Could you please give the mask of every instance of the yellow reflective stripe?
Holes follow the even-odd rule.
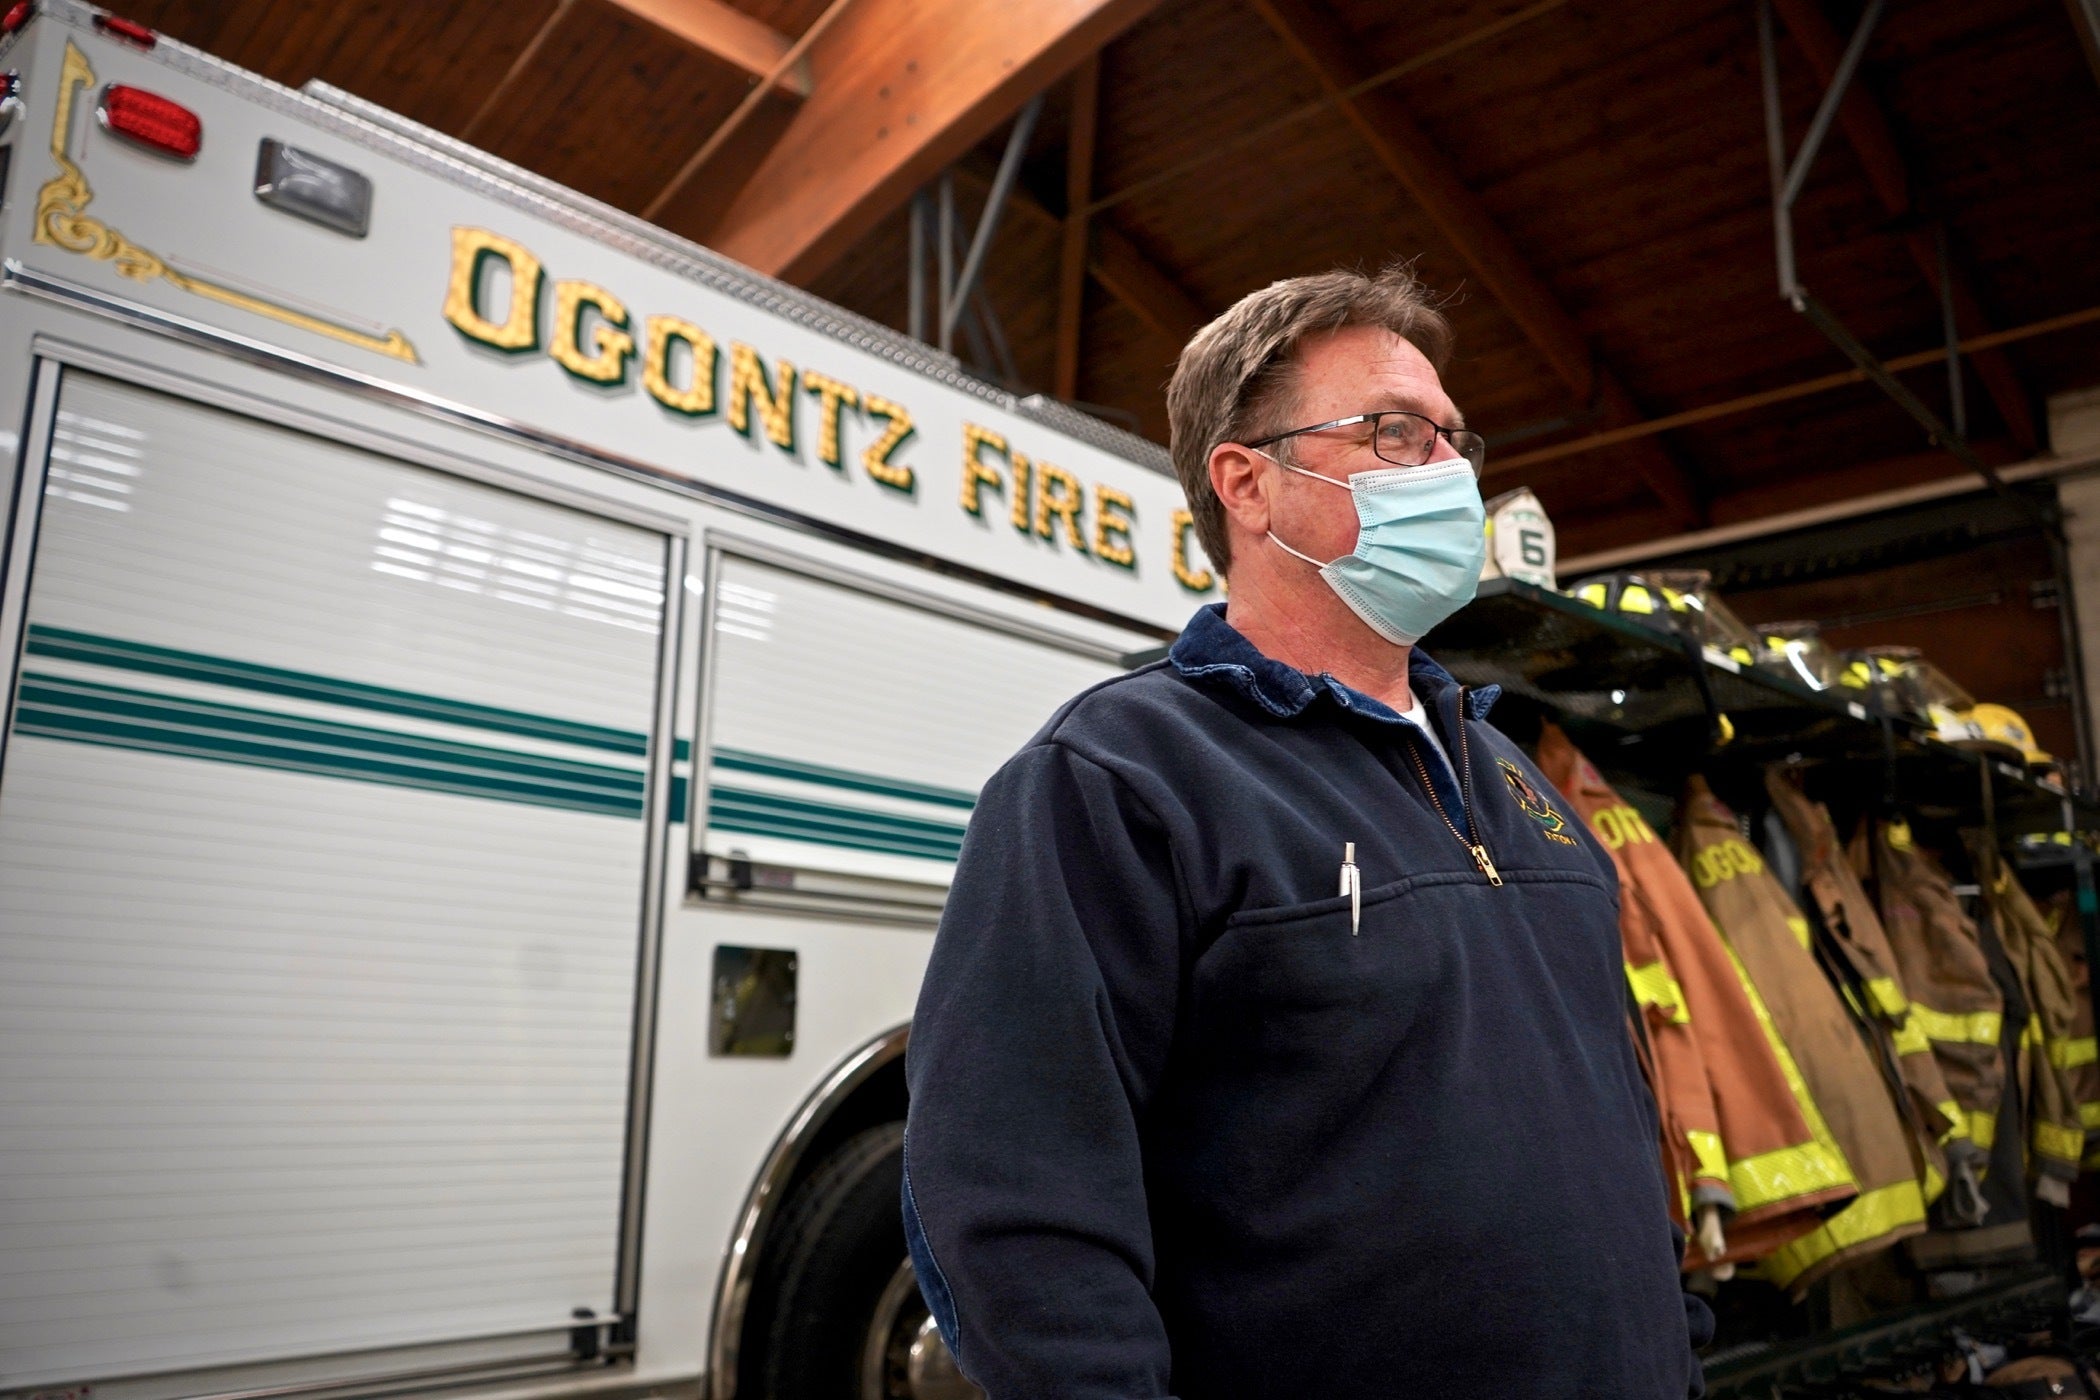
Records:
[[[1652,614],[1655,610],[1653,598],[1645,587],[1637,584],[1627,584],[1621,588],[1618,601],[1618,607],[1621,611],[1644,614]]]
[[[2093,1036],[2047,1041],[2047,1053],[2052,1064],[2061,1069],[2070,1069],[2092,1063],[2100,1058],[2100,1047]]]
[[[1881,1014],[1893,1019],[1903,1016],[1910,1005],[1902,989],[1892,976],[1868,979],[1865,985],[1869,1000]]]
[[[2033,1126],[2033,1146],[2040,1155],[2057,1160],[2077,1163],[2083,1150],[2084,1136],[2082,1131],[2047,1122],[2037,1121]]]
[[[1925,1197],[1917,1182],[1905,1180],[1862,1194],[1818,1229],[1776,1251],[1765,1263],[1774,1280],[1783,1286],[1818,1263],[1849,1248],[1872,1241],[1911,1224],[1922,1223],[1925,1217]]]
[[[1727,1178],[1737,1198],[1737,1211],[1744,1212],[1776,1202],[1790,1200],[1853,1184],[1853,1176],[1843,1158],[1821,1143],[1812,1141],[1797,1147],[1780,1149],[1754,1157],[1728,1163]]]
[[[1696,1161],[1696,1175],[1700,1178],[1723,1182],[1729,1181],[1730,1175],[1724,1147],[1718,1134],[1699,1130],[1687,1130],[1685,1135]]]
[[[1774,1025],[1767,1006],[1755,984],[1724,936],[1721,942],[1813,1139],[1812,1143],[1759,1156],[1732,1165],[1730,1180],[1741,1211],[1785,1197],[1789,1184],[1796,1194],[1856,1183],[1848,1161],[1831,1132],[1790,1051]]]
[[[2089,1101],[2078,1104],[2079,1113],[2082,1124],[2089,1129],[2100,1129],[2100,1101]]]
[[[1907,1016],[1892,1028],[1892,1045],[1899,1056],[1930,1052],[1930,1042],[1924,1030],[1914,1017]]]
[[[2038,1013],[2033,1013],[2030,1017],[2021,1037],[2022,1047],[2041,1045],[2044,1040],[2043,1027]]]
[[[1997,1121],[1996,1114],[1978,1111],[1968,1115],[1967,1123],[1970,1138],[1980,1148],[1988,1151],[1995,1140]]]
[[[1786,915],[1786,923],[1803,950],[1810,948],[1812,941],[1811,927],[1807,919],[1799,915]]]
[[[1663,962],[1659,961],[1640,967],[1626,964],[1627,980],[1639,1004],[1669,1009],[1673,1023],[1689,1024],[1690,1018],[1682,989]]]
[[[1944,1192],[1946,1185],[1945,1177],[1928,1162],[1924,1169],[1924,1176],[1921,1191],[1923,1201],[1928,1206],[1935,1202]]]
[[[1935,1108],[1952,1124],[1937,1140],[1943,1144],[1956,1137],[1967,1135],[1967,1118],[1957,1102],[1952,1099],[1938,1103]]]
[[[1996,1045],[1999,1041],[2002,1029],[2002,1013],[1990,1011],[1963,1013],[1943,1012],[1913,1001],[1910,1006],[1912,1020],[1931,1041]]]

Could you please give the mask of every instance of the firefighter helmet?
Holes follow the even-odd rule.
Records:
[[[1960,717],[1965,731],[1962,736],[1954,741],[1965,747],[2001,753],[2018,759],[2031,767],[2046,767],[2053,762],[2051,756],[2040,748],[2030,727],[2015,710],[1993,703],[1979,703],[1965,710]]]

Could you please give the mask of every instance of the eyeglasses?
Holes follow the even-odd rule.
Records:
[[[1287,431],[1245,443],[1246,447],[1261,447],[1291,437],[1366,423],[1371,424],[1370,445],[1376,457],[1393,465],[1407,467],[1426,465],[1433,459],[1439,437],[1470,464],[1477,479],[1483,469],[1486,446],[1483,436],[1465,428],[1447,428],[1418,413],[1395,410],[1361,414]]]

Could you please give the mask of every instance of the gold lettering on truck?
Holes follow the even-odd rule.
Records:
[[[540,261],[518,242],[486,230],[462,226],[453,228],[453,258],[443,313],[448,322],[468,338],[511,355],[537,350],[539,342],[539,313],[544,274]],[[499,264],[508,271],[509,298],[499,322],[484,312],[483,293],[492,279],[490,274]]]
[[[749,438],[754,412],[768,441],[791,454],[795,451],[794,406],[796,367],[785,359],[776,361],[778,384],[777,392],[763,360],[752,346],[732,342],[730,357],[730,379],[726,417],[730,428]]]
[[[718,354],[714,339],[694,324],[672,315],[651,315],[645,320],[645,347],[642,382],[645,390],[662,406],[691,418],[714,413]],[[670,365],[674,348],[682,342],[688,349],[691,367],[684,388],[671,384]]]
[[[1005,488],[1005,478],[982,458],[981,451],[987,448],[1001,456],[1009,456],[1008,444],[1004,436],[994,431],[966,421],[963,425],[962,456],[961,506],[969,514],[982,517],[983,508],[979,486],[988,486],[1002,492]]]
[[[609,385],[624,383],[635,342],[628,328],[628,314],[624,303],[607,291],[588,282],[565,280],[556,283],[554,333],[549,355],[568,373],[590,382]],[[592,323],[588,332],[583,328],[587,317]]]
[[[863,408],[869,416],[883,419],[886,425],[883,435],[863,452],[860,459],[864,470],[878,484],[910,494],[916,490],[915,470],[910,466],[893,460],[896,453],[914,433],[914,418],[903,406],[878,395],[868,394],[863,397]]]
[[[840,468],[842,464],[841,432],[840,423],[842,408],[859,408],[859,395],[856,389],[819,372],[804,370],[802,378],[803,390],[819,399],[819,424],[817,454],[819,461],[832,468]]]

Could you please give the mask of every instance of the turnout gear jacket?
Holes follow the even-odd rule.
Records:
[[[1970,1164],[1977,1156],[1952,1108],[1953,1100],[1924,1031],[1914,1019],[1893,950],[1875,908],[1842,850],[1828,809],[1809,799],[1790,776],[1775,766],[1767,770],[1766,786],[1774,808],[1798,849],[1809,914],[1820,921],[1866,1023],[1878,1030],[1907,1090],[1899,1105],[1912,1132],[1919,1173],[1929,1202],[1943,1191],[1949,1162],[1943,1142],[1962,1138],[1962,1161]]]
[[[2069,1087],[2085,1132],[2084,1169],[2100,1168],[2100,1061],[2096,1061],[2096,1041],[2083,922],[2076,912],[2070,891],[2049,900],[2043,915],[2055,933],[2059,955],[2069,975],[2072,998],[2071,1040],[2064,1046],[2063,1059],[2068,1071]]]
[[[1905,822],[1866,821],[1855,835],[1848,854],[1855,874],[1871,884],[1896,966],[1909,1001],[1911,1022],[1927,1039],[1951,1097],[1941,1110],[1961,1124],[1979,1162],[1987,1153],[1995,1133],[1995,1117],[2006,1074],[1999,1044],[2003,1003],[1970,918],[1962,911],[1950,878],[1937,859],[1916,845]],[[1962,1154],[1959,1136],[1946,1143],[1951,1158]]]
[[[1676,1180],[1679,1221],[1703,1205],[1718,1205],[1729,1213],[1724,1254],[1710,1258],[1695,1243],[1687,1250],[1686,1267],[1755,1259],[1819,1227],[1827,1205],[1852,1198],[1857,1190],[1841,1154],[1817,1140],[1777,1055],[1785,1050],[1753,1005],[1743,978],[1683,870],[1640,814],[1614,791],[1560,729],[1548,725],[1538,746],[1540,768],[1590,826],[1617,866],[1621,889],[1620,928],[1628,980],[1650,1038],[1668,1167]]]
[[[1926,1229],[1926,1207],[1905,1125],[1875,1053],[1812,952],[1811,926],[1758,852],[1740,834],[1735,815],[1717,799],[1703,778],[1694,777],[1687,785],[1674,828],[1673,845],[1708,913],[1744,972],[1754,1000],[1775,1033],[1807,1120],[1818,1140],[1843,1159],[1855,1180],[1859,1196],[1808,1234],[1765,1260],[1765,1272],[1797,1296],[1838,1267]]]
[[[2065,1183],[2077,1179],[2086,1136],[2072,1079],[2072,1047],[2076,1044],[2073,982],[2059,952],[2052,929],[1992,843],[1979,833],[1972,836],[1971,847],[1986,902],[2002,944],[2019,977],[2032,1013],[2021,1040],[2019,1073],[2028,1118],[2031,1175]]]

